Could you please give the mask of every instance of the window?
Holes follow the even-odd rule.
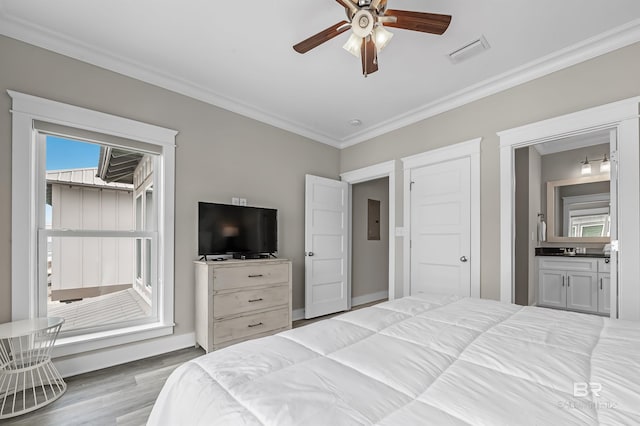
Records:
[[[39,220],[39,241],[47,243],[46,265],[39,263],[38,268],[47,268],[47,275],[40,274],[39,287],[46,287],[47,301],[38,305],[37,316],[53,316],[65,318],[60,336],[84,334],[91,331],[117,328],[127,325],[150,323],[157,320],[157,299],[153,290],[156,286],[154,270],[158,254],[152,247],[157,247],[156,218],[158,214],[153,202],[154,163],[160,160],[159,154],[113,147],[105,143],[98,143],[51,135],[39,129],[36,123],[37,140],[44,158],[39,165],[46,170],[38,172],[38,176],[44,176],[46,188],[39,200],[37,211],[45,216],[45,221]]]
[[[14,320],[53,314],[67,318],[64,331],[56,346],[58,356],[67,355],[169,334],[173,332],[173,258],[174,148],[176,131],[10,91],[13,103],[12,150],[12,316]],[[46,163],[57,150],[70,157],[83,152],[93,152],[93,164],[71,163],[67,169],[55,171]],[[109,305],[105,300],[117,293],[131,295],[138,309],[129,315],[117,301]]]

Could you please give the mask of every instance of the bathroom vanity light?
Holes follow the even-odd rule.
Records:
[[[604,154],[604,158],[600,160],[601,159],[595,159],[589,160],[586,156],[584,161],[579,161],[582,165],[581,170],[581,175],[590,175],[592,172],[592,167],[591,163],[596,162],[600,162],[599,173],[610,173],[610,161],[607,156],[607,154]]]

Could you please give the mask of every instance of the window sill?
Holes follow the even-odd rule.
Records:
[[[173,327],[176,325],[172,323],[167,324],[163,323],[153,323],[137,326],[129,327],[77,336],[65,337],[57,340],[53,349],[52,357],[57,358],[120,345],[173,334]]]

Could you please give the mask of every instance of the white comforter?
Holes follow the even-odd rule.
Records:
[[[235,345],[190,361],[172,373],[160,394],[149,419],[150,425],[424,425],[580,425],[611,424],[640,425],[640,324],[568,312],[506,304],[485,300],[424,295],[420,297],[409,297],[363,309],[272,336]]]

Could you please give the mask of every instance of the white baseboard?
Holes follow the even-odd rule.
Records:
[[[68,377],[113,366],[118,365],[185,348],[195,345],[195,332],[158,338],[106,349],[85,353],[57,358],[53,360],[54,364],[57,368],[63,377]]]
[[[292,312],[292,321],[296,321],[299,320],[304,319],[305,315],[305,309],[303,308],[299,308],[301,309],[294,309]]]
[[[386,299],[388,298],[388,290],[378,292],[355,297],[351,298],[351,303],[352,307],[357,306],[379,300]],[[292,312],[292,321],[296,321],[305,318],[305,311],[304,307],[299,309],[294,309]]]
[[[357,306],[368,303],[388,298],[388,290],[384,290],[386,291],[382,291],[355,297],[352,298],[351,302],[352,306]]]

